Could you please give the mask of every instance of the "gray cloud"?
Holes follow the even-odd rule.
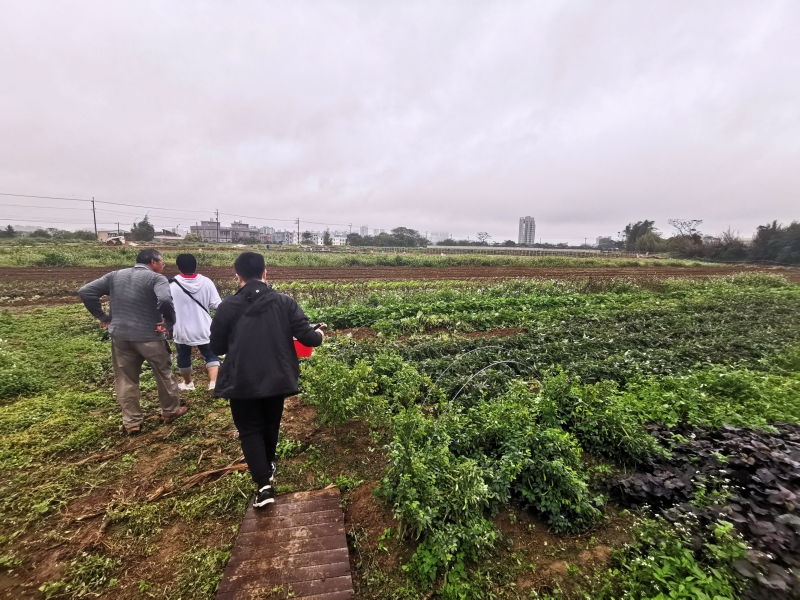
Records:
[[[218,207],[222,213],[339,223],[388,228],[399,225],[471,235],[485,229],[497,239],[515,238],[517,217],[534,214],[542,238],[565,239],[617,233],[627,221],[651,218],[666,230],[669,217],[701,218],[708,233],[732,227],[747,235],[765,221],[799,219],[800,97],[800,5],[793,2],[402,2],[293,2],[3,3],[0,38],[0,191],[82,197],[191,210],[185,214],[152,211],[158,226],[188,225]],[[4,220],[24,216],[78,222],[86,212],[0,208]],[[99,220],[130,222],[134,215],[107,212],[104,207]]]

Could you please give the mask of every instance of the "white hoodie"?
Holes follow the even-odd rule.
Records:
[[[202,275],[186,276],[179,274],[170,285],[171,292],[176,312],[176,323],[172,334],[176,343],[193,346],[208,344],[210,340],[210,327],[211,321],[210,310],[215,309],[220,305],[221,300],[215,285],[210,279]],[[205,310],[183,291],[181,287],[192,295],[202,306],[207,308],[209,312]]]

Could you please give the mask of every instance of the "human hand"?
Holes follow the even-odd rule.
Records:
[[[156,329],[154,330],[158,333],[168,333],[168,330],[163,321],[158,323]]]
[[[315,328],[320,334],[323,339],[325,337],[324,332],[323,330],[327,328],[327,325],[324,323],[320,323],[315,326]]]
[[[106,330],[108,329],[111,321],[102,321],[100,324],[103,329]]]

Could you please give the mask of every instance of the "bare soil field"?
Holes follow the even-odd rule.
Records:
[[[296,281],[443,280],[496,279],[520,278],[580,280],[598,278],[700,278],[738,273],[762,273],[781,274],[791,281],[800,283],[800,269],[763,267],[759,266],[727,266],[723,267],[680,267],[562,268],[530,267],[458,267],[438,268],[416,267],[315,267],[311,268],[295,267],[269,267],[268,280],[281,282]],[[0,283],[38,280],[88,282],[114,269],[107,267],[2,267],[0,271]],[[200,272],[216,281],[231,279],[234,274],[233,267],[201,267]],[[173,267],[167,267],[163,274],[173,277],[178,271]]]

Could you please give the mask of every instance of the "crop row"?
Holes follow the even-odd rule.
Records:
[[[669,448],[648,433],[647,424],[690,427],[731,425],[764,427],[777,421],[800,423],[800,324],[796,288],[771,281],[742,279],[691,285],[671,283],[663,291],[629,290],[589,295],[555,289],[523,290],[510,299],[501,287],[421,292],[404,300],[410,310],[448,293],[461,294],[472,306],[538,302],[539,314],[526,333],[503,338],[466,338],[455,336],[424,336],[403,340],[350,340],[341,338],[304,365],[304,396],[331,425],[356,416],[389,433],[390,466],[381,488],[410,537],[421,540],[407,569],[430,586],[442,572],[449,573],[440,592],[443,597],[469,597],[463,564],[486,556],[499,537],[490,519],[513,496],[537,511],[555,532],[583,532],[599,520],[609,499],[608,490],[593,481],[583,453],[608,462],[612,471],[622,465],[636,468],[667,457]],[[691,593],[735,597],[744,585],[732,564],[743,559],[745,545],[727,522],[681,529],[667,522],[653,521],[637,533],[637,541],[620,560],[625,569],[598,583],[593,597],[611,597],[622,592],[657,595],[659,585],[648,565],[656,559],[675,566],[666,581],[676,584],[694,576]],[[707,499],[696,492],[690,502],[726,504],[728,495]],[[382,299],[362,308],[391,311],[399,309]],[[691,547],[698,540],[710,540],[699,549]]]
[[[305,297],[311,317],[320,319],[337,328],[369,327],[383,334],[418,333],[438,329],[453,331],[487,330],[492,328],[529,327],[539,323],[558,322],[576,318],[593,319],[637,309],[648,311],[706,311],[706,306],[754,300],[760,302],[785,303],[798,302],[800,290],[779,277],[759,276],[732,276],[705,282],[688,282],[684,280],[670,280],[644,285],[632,282],[616,281],[610,283],[607,290],[593,293],[580,293],[585,284],[560,282],[535,282],[518,280],[479,286],[472,285],[427,289],[377,290],[364,297],[348,301],[323,302],[326,298]],[[294,289],[299,298],[304,299],[304,290]]]

